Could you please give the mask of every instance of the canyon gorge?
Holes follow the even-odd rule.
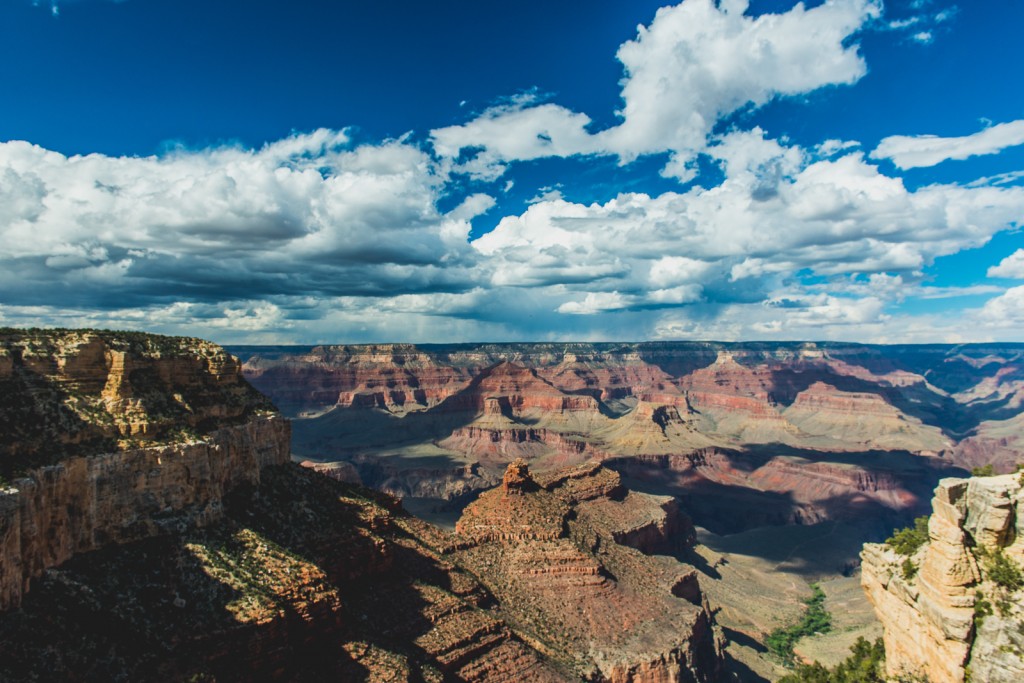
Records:
[[[1023,455],[1019,436],[1024,383],[1023,346],[1010,344],[949,346],[877,346],[831,343],[731,344],[670,342],[627,344],[384,345],[238,349],[246,378],[295,421],[293,453],[313,463],[343,463],[349,477],[404,499],[420,510],[455,513],[478,493],[497,484],[508,462],[522,456],[538,471],[598,459],[647,492],[677,495],[702,527],[725,534],[772,524],[812,523],[866,517],[877,521],[878,534],[926,508],[937,480],[987,463],[1008,472]]]
[[[811,634],[794,644],[796,660],[838,662],[855,637],[884,635],[889,676],[926,676],[933,681],[1012,681],[1021,676],[1020,586],[1004,584],[1022,560],[1018,505],[1023,495],[1017,460],[1024,348],[1014,345],[885,347],[833,344],[549,344],[223,348],[197,339],[96,331],[1,331],[0,336],[0,644],[0,680],[554,681],[691,682],[776,680],[792,665],[765,650],[770,635],[798,620],[814,586],[834,616],[835,634]],[[932,514],[924,540],[906,556],[878,541],[925,512]],[[977,466],[993,476],[965,478]]]

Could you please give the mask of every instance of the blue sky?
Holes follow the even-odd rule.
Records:
[[[1024,91],[1016,46],[1024,5],[1012,0],[983,2],[838,0],[823,2],[685,0],[677,3],[566,0],[558,3],[122,0],[0,0],[0,314],[0,324],[132,328],[209,337],[222,342],[314,342],[599,339],[839,339],[882,342],[1020,340],[1024,329]]]

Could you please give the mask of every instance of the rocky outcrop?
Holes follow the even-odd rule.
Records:
[[[0,462],[10,478],[0,494],[0,610],[19,604],[33,579],[79,554],[116,544],[207,525],[220,520],[224,495],[238,485],[259,483],[261,469],[289,461],[290,423],[272,414],[270,404],[241,378],[238,362],[215,345],[198,340],[123,333],[54,331],[5,333],[0,338],[8,362],[3,364],[4,403],[0,408]]]
[[[693,542],[693,527],[670,499],[628,491],[615,473],[593,462],[567,470],[532,476],[525,461],[515,461],[507,469],[502,486],[485,493],[467,507],[456,527],[457,540],[448,548],[449,555],[472,570],[501,599],[503,612],[527,642],[532,642],[580,678],[618,682],[716,680],[721,666],[720,644],[709,609],[701,594],[692,568],[667,555],[644,554],[680,551]]]
[[[926,542],[910,556],[900,556],[888,545],[868,544],[862,554],[862,583],[884,628],[887,668],[892,676],[923,676],[934,683],[965,682],[969,669],[972,681],[1017,681],[1024,672],[1020,635],[1024,630],[1024,612],[1020,609],[1024,585],[1016,584],[1024,554],[1024,530],[1018,512],[1024,489],[1017,474],[1000,476],[942,480],[935,493]]]
[[[391,499],[340,483],[293,464],[266,468],[258,485],[239,487],[224,500],[224,514],[217,524],[83,555],[44,575],[19,609],[0,616],[0,642],[4,643],[0,667],[1,680],[262,681],[534,681],[549,683],[568,680],[535,649],[520,639],[502,614],[500,600],[470,574],[437,551],[451,536],[403,514]]]
[[[0,475],[10,479],[36,466],[53,464],[68,456],[96,454],[175,441],[186,442],[229,425],[245,423],[252,417],[273,412],[273,405],[242,378],[238,361],[215,344],[197,339],[99,331],[52,330],[36,332],[0,331],[0,348],[6,361],[0,364]]]
[[[0,493],[0,610],[19,603],[31,580],[48,568],[59,565],[79,553],[188,528],[206,526],[220,519],[224,495],[237,485],[258,483],[262,467],[288,462],[290,432],[288,422],[276,417],[261,417],[241,425],[218,430],[197,443],[134,449],[97,456],[68,458],[59,464],[33,470]]]
[[[833,439],[837,442],[830,447],[836,450],[878,449],[918,451],[934,454],[952,446],[951,442],[938,427],[928,427],[916,418],[902,413],[877,393],[841,391],[825,382],[818,381],[797,395],[793,403],[782,414],[785,419],[808,435]]]

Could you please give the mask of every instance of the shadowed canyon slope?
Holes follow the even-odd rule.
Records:
[[[1024,346],[1011,344],[974,345],[875,346],[832,343],[665,343],[626,344],[384,345],[301,348],[240,348],[245,376],[296,420],[294,452],[312,463],[348,462],[364,483],[407,499],[424,510],[457,509],[479,491],[496,485],[508,461],[522,456],[538,471],[598,459],[623,473],[631,483],[651,492],[679,495],[700,525],[723,533],[766,524],[807,523],[867,514],[887,522],[925,506],[936,481],[962,467],[990,463],[1006,471],[1022,456],[1019,425],[1024,395]]]
[[[290,464],[288,423],[241,378],[238,364],[218,347],[198,340],[95,332],[6,332],[0,341],[6,364],[2,462],[11,479],[0,493],[0,680],[561,681],[575,680],[708,682],[718,680],[722,665],[721,640],[692,566],[674,559],[692,544],[694,529],[673,499],[629,491],[616,472],[594,463],[533,477],[522,460],[509,467],[502,486],[478,499],[454,534],[407,515],[393,498]],[[484,379],[463,399],[471,410],[483,410],[522,379],[511,366]],[[533,398],[507,410],[590,410],[597,401],[532,387]],[[28,415],[28,426],[11,418]]]

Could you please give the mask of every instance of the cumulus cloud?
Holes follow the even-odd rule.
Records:
[[[488,109],[482,115],[466,124],[431,130],[431,137],[435,151],[442,157],[456,159],[466,148],[480,148],[473,157],[455,165],[453,169],[483,180],[494,180],[503,174],[508,163],[554,156],[569,156],[597,152],[597,145],[586,129],[590,122],[590,118],[553,104],[532,105],[532,98],[520,99]]]
[[[26,305],[55,300],[103,307],[140,305],[172,297],[193,303],[279,295],[393,294],[408,291],[450,291],[468,288],[468,219],[494,204],[486,195],[474,195],[448,216],[437,212],[436,203],[443,184],[429,155],[412,145],[396,141],[352,147],[343,131],[320,130],[304,135],[296,135],[255,150],[233,147],[176,151],[160,157],[65,156],[25,142],[0,143],[0,237],[5,245],[0,257],[0,283],[6,304]]]
[[[889,159],[899,168],[904,170],[912,168],[933,166],[947,160],[961,160],[980,155],[994,154],[1008,147],[1024,144],[1024,119],[995,125],[973,134],[959,137],[940,137],[932,135],[905,136],[899,135],[884,138],[870,155],[873,159]]]
[[[881,288],[885,278],[917,273],[939,256],[986,243],[990,236],[1021,218],[1024,207],[1024,189],[935,185],[911,191],[856,153],[823,161],[750,132],[730,135],[713,148],[727,170],[726,180],[719,187],[653,196],[637,193],[623,194],[604,203],[586,205],[559,200],[534,203],[521,215],[504,217],[495,229],[471,242],[489,271],[492,285],[565,286],[568,293],[583,292],[558,310],[575,313],[643,307],[652,304],[653,292],[699,283],[702,301],[734,301],[740,291],[763,298],[766,282],[803,271],[827,277],[855,274],[875,275]],[[691,304],[695,297],[692,290],[686,296],[663,303]]]
[[[925,269],[939,257],[981,245],[1024,218],[1024,189],[1013,175],[911,189],[867,159],[858,142],[833,138],[803,149],[760,130],[722,129],[723,117],[777,98],[857,81],[867,70],[853,39],[880,10],[871,0],[839,0],[775,15],[747,16],[745,0],[689,0],[664,9],[617,53],[623,67],[621,123],[594,131],[591,118],[528,93],[488,109],[468,123],[432,130],[428,146],[403,139],[356,146],[346,130],[322,129],[253,148],[178,149],[155,157],[66,156],[25,142],[0,142],[0,317],[5,323],[119,327],[207,336],[227,342],[403,341],[692,338],[751,339],[951,340],[1024,334],[1024,294],[994,286],[930,287]],[[497,189],[481,192],[465,178],[494,181],[513,163],[546,157],[602,155],[627,162],[642,155],[665,153],[670,159],[661,173],[684,181],[697,176],[696,156],[720,169],[684,192],[608,194],[591,203],[569,201],[575,187],[539,183],[521,213],[497,214]],[[888,137],[870,157],[892,158],[899,167],[1000,149],[1024,134],[1014,121],[965,138]],[[910,298],[943,298],[997,294],[964,317],[896,315],[892,305]],[[1024,249],[988,270],[991,277],[1024,278]],[[469,241],[471,222],[485,216],[493,230]],[[924,19],[891,28],[923,31]]]
[[[990,267],[987,272],[988,277],[997,277],[1017,279],[1024,279],[1024,249],[1018,249],[1012,254],[1003,259],[998,265]]]
[[[851,38],[870,18],[880,16],[880,6],[871,0],[836,0],[808,10],[800,3],[786,13],[749,17],[747,0],[686,0],[678,5],[660,8],[649,27],[640,27],[637,38],[620,46],[617,55],[625,70],[619,125],[594,133],[589,132],[590,117],[554,104],[536,104],[527,99],[493,108],[468,123],[434,130],[431,134],[437,154],[454,159],[470,150],[472,158],[463,161],[457,168],[478,178],[493,179],[500,176],[508,162],[542,157],[593,154],[617,155],[624,164],[642,155],[669,152],[672,157],[662,174],[688,180],[694,176],[691,160],[706,147],[707,139],[718,119],[747,106],[759,107],[776,97],[804,94],[829,85],[851,84],[866,74],[866,66]]]
[[[1009,289],[1001,295],[990,299],[982,308],[978,316],[983,322],[998,327],[1006,327],[1010,326],[1019,327],[1024,324],[1024,286],[1018,286]]]

